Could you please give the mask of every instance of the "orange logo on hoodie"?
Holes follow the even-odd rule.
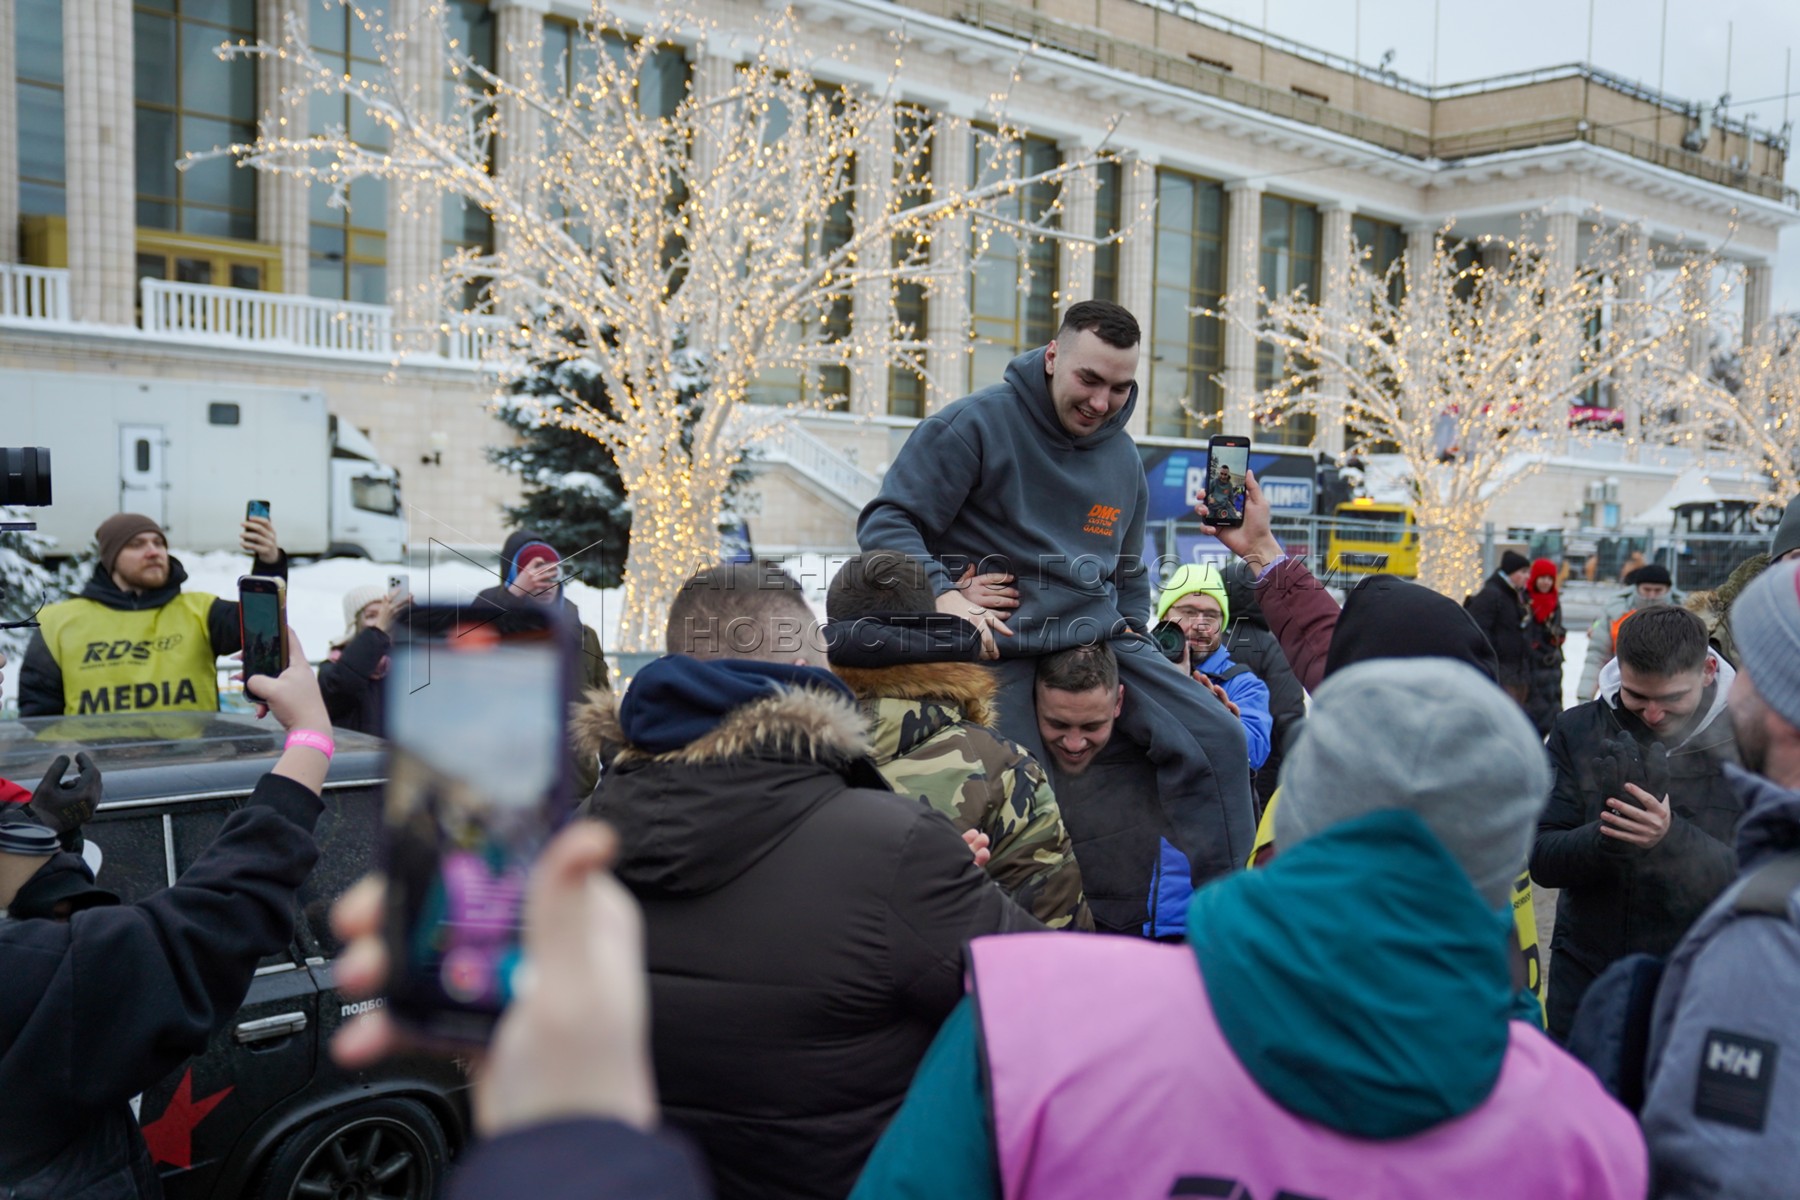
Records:
[[[1122,512],[1121,508],[1095,504],[1090,509],[1082,532],[1108,537],[1114,536],[1117,522]]]

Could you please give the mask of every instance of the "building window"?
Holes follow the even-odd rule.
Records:
[[[1219,183],[1160,167],[1156,176],[1157,197],[1147,428],[1152,435],[1194,437],[1216,430],[1224,399],[1215,378],[1223,368],[1223,325],[1217,318],[1189,314],[1191,308],[1220,306],[1224,288],[1225,191]]]
[[[332,207],[330,187],[315,183],[309,189],[309,293],[318,297],[376,304],[387,303],[386,269],[388,186],[386,180],[362,178],[348,188],[347,207]],[[383,71],[371,27],[379,28],[385,18],[378,6],[360,5],[367,19],[359,19],[355,7],[324,6],[311,13],[310,34],[313,50],[324,65],[355,80],[378,81]],[[349,97],[314,95],[310,99],[309,122],[314,133],[341,126],[357,144],[376,149],[390,148],[388,132]]]
[[[934,119],[928,111],[912,107],[899,109],[896,139],[896,159],[903,169],[910,171],[911,178],[897,178],[894,185],[901,190],[899,203],[904,210],[926,202],[932,196],[933,145]],[[924,356],[923,349],[907,353],[916,366],[894,365],[889,368],[887,412],[893,416],[923,418],[926,406],[926,387],[923,376]],[[929,335],[929,298],[924,283],[904,281],[895,285],[893,302],[896,325],[909,341],[925,342]],[[917,238],[896,234],[894,252],[896,265],[928,255],[928,237],[922,231]]]
[[[1316,302],[1320,293],[1321,253],[1321,220],[1317,207],[1271,195],[1262,196],[1259,247],[1259,282],[1269,297],[1280,297],[1303,288],[1307,299]],[[1301,446],[1312,444],[1317,420],[1310,414],[1297,414],[1276,421],[1258,421],[1255,437],[1260,441]],[[1259,341],[1256,354],[1255,387],[1259,393],[1277,384],[1284,374],[1283,351]]]
[[[248,241],[256,238],[257,171],[241,168],[229,157],[209,159],[179,171],[178,162],[188,154],[255,140],[257,107],[257,66],[253,57],[220,58],[215,50],[223,43],[256,39],[256,0],[139,0],[134,9],[134,26],[137,223],[139,227]]]
[[[1406,249],[1406,237],[1400,226],[1357,214],[1352,219],[1352,231],[1355,243],[1352,253],[1363,268],[1389,280],[1389,300],[1398,305],[1405,291],[1405,280],[1401,272],[1389,273],[1394,263],[1403,257]]]
[[[66,210],[66,169],[63,78],[62,0],[16,0],[17,35],[15,41],[18,115],[18,163],[20,214],[63,216]]]
[[[446,261],[466,250],[482,255],[491,255],[494,250],[494,227],[492,217],[476,203],[463,196],[445,193],[440,205],[441,253]],[[444,7],[446,34],[474,64],[491,72],[497,71],[496,40],[496,17],[483,0],[450,0]],[[484,281],[465,283],[461,306],[466,311],[477,309],[482,300]],[[467,82],[474,87],[479,81],[472,77]]]
[[[1026,351],[1047,344],[1055,334],[1058,281],[1058,246],[1047,239],[1030,239],[1021,264],[1019,238],[1007,228],[987,224],[975,231],[980,252],[973,271],[970,295],[973,337],[969,382],[971,388],[999,381],[1011,360]],[[976,187],[1008,175],[1026,179],[1061,165],[1062,154],[1053,140],[1028,135],[1004,147],[998,146],[994,128],[977,125],[973,144],[970,177]],[[1055,184],[1037,184],[1019,191],[996,210],[1002,218],[1037,223],[1052,215],[1060,191]]]
[[[1123,227],[1122,205],[1123,167],[1117,160],[1108,159],[1101,162],[1096,169],[1096,214],[1095,237],[1108,238],[1116,236]],[[1097,247],[1094,252],[1093,284],[1090,298],[1117,303],[1119,282],[1120,244],[1115,241]]]

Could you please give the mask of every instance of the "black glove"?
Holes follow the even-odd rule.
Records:
[[[76,754],[78,772],[72,780],[64,783],[63,776],[69,767],[69,757],[61,754],[54,760],[26,808],[38,822],[64,837],[78,832],[82,824],[90,818],[102,797],[102,774],[84,751]]]

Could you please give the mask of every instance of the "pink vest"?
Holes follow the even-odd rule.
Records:
[[[1635,1122],[1588,1071],[1532,1027],[1513,1021],[1509,1050],[1494,1091],[1475,1111],[1419,1135],[1395,1141],[1369,1141],[1338,1133],[1287,1111],[1263,1093],[1238,1061],[1218,1028],[1191,948],[1122,938],[1048,933],[985,937],[971,944],[970,970],[989,1077],[999,1167],[1005,1200],[1161,1200],[1177,1196],[1230,1197],[1234,1200],[1560,1200],[1642,1200],[1647,1190],[1646,1150]]]

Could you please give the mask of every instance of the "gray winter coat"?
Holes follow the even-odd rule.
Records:
[[[1748,809],[1735,841],[1741,876],[1699,919],[1670,958],[1656,998],[1647,1064],[1647,1097],[1641,1118],[1652,1161],[1652,1195],[1660,1200],[1715,1200],[1792,1195],[1800,1172],[1800,1029],[1791,1016],[1800,994],[1800,889],[1789,895],[1787,920],[1732,912],[1746,875],[1778,855],[1800,850],[1800,795],[1732,765],[1723,769]]]

